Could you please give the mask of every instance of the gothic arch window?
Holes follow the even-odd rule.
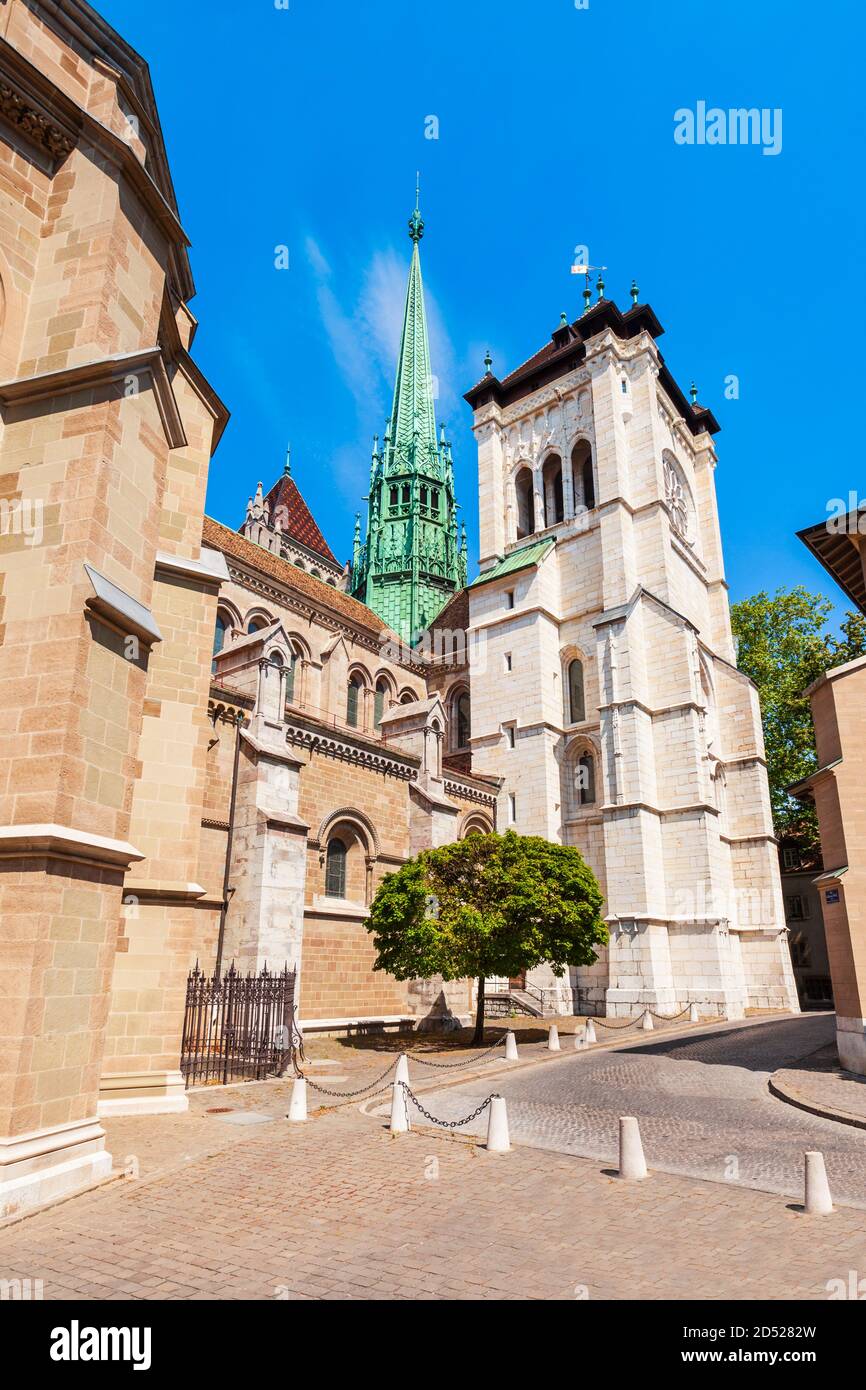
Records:
[[[461,750],[469,747],[471,734],[471,703],[469,691],[464,689],[457,693],[453,701],[452,708],[453,712],[454,744],[455,750]]]
[[[389,492],[389,505],[392,507],[398,507],[398,488],[395,486],[391,486]]]
[[[300,660],[300,654],[293,646],[290,650],[289,659],[286,670],[286,681],[285,698],[287,703],[293,703],[296,699],[296,672],[298,664]]]
[[[667,506],[673,530],[686,542],[693,545],[695,538],[695,507],[691,489],[681,466],[670,452],[666,451],[663,455],[663,477],[665,501]]]
[[[404,484],[402,487],[402,502],[404,505],[408,505],[410,501],[410,488],[408,484]]]
[[[344,841],[338,837],[334,837],[328,843],[326,855],[325,895],[332,898],[344,899],[346,895],[346,871],[347,847]]]
[[[567,667],[565,689],[567,723],[581,723],[586,718],[585,685],[584,669],[583,662],[576,657],[569,661]]]
[[[376,683],[374,697],[374,729],[380,729],[382,718],[387,708],[387,703],[391,694],[390,686],[387,680],[380,678]]]
[[[355,674],[349,680],[347,696],[347,724],[352,727],[357,727],[359,722],[359,709],[361,692],[363,688],[363,683],[359,675]]]
[[[515,478],[515,487],[517,514],[517,540],[534,533],[536,525],[535,520],[535,512],[533,478],[531,470],[527,467],[522,467]]]
[[[563,799],[566,815],[575,816],[596,803],[597,795],[596,779],[597,775],[595,748],[586,740],[582,739],[572,744],[566,754],[563,771],[564,784],[563,789]]]
[[[596,505],[596,494],[592,448],[588,440],[577,441],[571,455],[573,490],[576,512],[579,506],[591,511]]]
[[[225,645],[226,635],[229,628],[229,621],[227,615],[223,612],[218,612],[216,621],[212,653],[213,658],[212,663],[212,673],[217,670],[216,657]]]
[[[564,520],[564,506],[562,472],[562,465],[560,455],[554,454],[547,459],[542,470],[542,480],[545,514],[545,527],[550,527]]]

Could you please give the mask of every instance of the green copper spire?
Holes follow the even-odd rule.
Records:
[[[444,426],[438,441],[435,416],[435,380],[432,376],[419,250],[424,228],[416,184],[416,203],[408,225],[413,244],[392,407],[380,452],[374,441],[366,540],[353,554],[351,591],[409,643],[415,643],[454,591],[466,583],[467,548],[458,546],[451,446],[446,440]]]

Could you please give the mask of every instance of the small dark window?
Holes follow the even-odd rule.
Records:
[[[382,717],[385,711],[385,704],[389,691],[387,683],[381,679],[376,686],[374,698],[374,728],[378,729],[381,724]]]
[[[327,897],[345,898],[346,892],[346,863],[347,851],[345,843],[339,837],[329,840],[326,857],[326,872],[325,893]]]
[[[395,485],[390,488],[390,505],[395,508],[398,504],[398,489]]]
[[[226,619],[222,614],[218,614],[215,629],[212,653],[213,657],[212,666],[212,672],[216,672],[216,656],[224,647],[226,634],[228,626]]]
[[[428,489],[426,486],[422,486],[420,490],[420,504],[426,507],[428,504]]]
[[[410,503],[410,488],[408,484],[404,484],[402,488],[402,503],[405,505]]]
[[[583,465],[583,485],[584,505],[589,509],[593,509],[596,504],[592,461],[590,456]]]
[[[567,712],[569,723],[581,722],[586,718],[585,709],[584,674],[582,662],[576,658],[569,663],[568,670],[567,693]]]
[[[298,660],[298,654],[292,651],[286,673],[286,702],[293,702],[295,692],[294,688],[295,684],[295,673]]]
[[[433,489],[431,496],[432,511],[438,511],[440,496],[438,489]]]
[[[579,758],[577,770],[578,774],[577,800],[579,805],[589,805],[595,803],[595,783],[594,760],[590,754],[584,754]]]
[[[360,680],[356,677],[352,677],[349,683],[347,699],[347,723],[354,728],[358,725],[359,711],[359,697],[361,686]]]
[[[464,690],[459,696],[456,702],[456,747],[461,749],[469,746],[471,730],[470,705],[470,694]]]

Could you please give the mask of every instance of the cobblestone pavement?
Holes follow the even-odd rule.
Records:
[[[382,1123],[348,1108],[293,1126],[283,1121],[238,1128],[243,1137],[211,1157],[201,1156],[169,1173],[112,1184],[0,1231],[0,1278],[43,1279],[45,1299],[289,1300],[310,1299],[656,1299],[700,1296],[709,1299],[827,1299],[829,1280],[847,1279],[852,1268],[866,1274],[866,1223],[861,1213],[845,1208],[828,1217],[806,1218],[780,1197],[657,1173],[643,1183],[627,1184],[605,1174],[601,1165],[557,1153],[518,1148],[503,1156],[426,1131],[391,1138]],[[194,1125],[194,1116],[151,1118],[151,1126]],[[214,1133],[226,1131],[217,1117],[200,1115],[196,1123]]]
[[[832,1015],[811,1015],[749,1024],[694,1037],[671,1038],[649,1046],[640,1037],[616,1050],[565,1057],[555,1066],[531,1068],[511,1076],[497,1074],[494,1087],[484,1080],[424,1095],[425,1108],[447,1121],[467,1115],[492,1088],[506,1097],[512,1142],[610,1162],[616,1159],[620,1115],[638,1116],[648,1163],[656,1169],[796,1196],[802,1194],[803,1151],[815,1147],[824,1152],[834,1198],[866,1206],[866,1133],[794,1109],[771,1095],[767,1084],[773,1071],[823,1046],[834,1031]],[[470,1134],[482,1135],[487,1115],[466,1128]]]

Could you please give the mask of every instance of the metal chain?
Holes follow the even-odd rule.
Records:
[[[507,1039],[507,1032],[494,1044],[480,1053],[474,1055],[467,1059],[463,1059],[457,1062],[434,1062],[429,1060],[422,1054],[409,1053],[405,1054],[416,1062],[432,1068],[443,1069],[455,1069],[465,1067],[479,1061],[496,1050]]]
[[[407,1096],[426,1119],[435,1125],[445,1128],[453,1129],[464,1126],[480,1116],[492,1103],[492,1099],[501,1097],[496,1093],[490,1095],[469,1115],[462,1119],[447,1121],[434,1116],[425,1109],[406,1082],[401,1080],[397,1083],[402,1087]]]
[[[341,1099],[351,1099],[363,1094],[377,1086],[394,1070],[399,1059],[394,1059],[380,1076],[358,1089],[345,1092],[327,1088],[315,1082],[296,1066],[296,1077],[304,1080],[315,1090],[327,1095]],[[388,1088],[383,1086],[383,1090]]]
[[[677,1013],[672,1015],[663,1015],[648,1009],[644,1011],[651,1014],[651,1016],[662,1021],[674,1021],[682,1016],[690,1010],[692,1004],[688,1004],[681,1010]]]

